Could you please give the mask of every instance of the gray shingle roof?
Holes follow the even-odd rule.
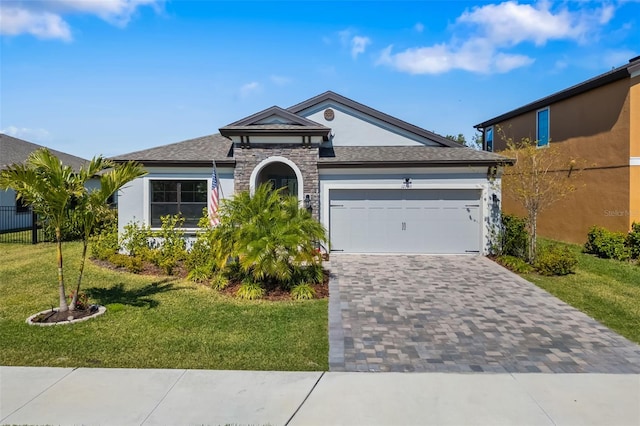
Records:
[[[340,166],[344,167],[371,166],[402,166],[435,165],[490,165],[510,163],[514,161],[501,155],[488,152],[475,150],[471,148],[459,147],[405,146],[342,146],[344,147],[321,148],[320,152],[319,167]]]
[[[233,157],[232,141],[218,134],[214,134],[180,142],[152,148],[111,157],[112,160],[119,162],[134,160],[142,163],[146,165],[173,165],[210,166],[215,159],[217,165],[232,165],[236,163]]]
[[[455,147],[412,146],[361,146],[320,148],[319,167],[340,167],[446,165],[490,165],[504,163],[509,163],[513,161],[497,154],[457,146]],[[147,165],[182,166],[210,166],[214,158],[218,166],[223,165],[232,166],[236,164],[233,155],[232,142],[219,134],[215,134],[158,147],[112,157],[116,161],[124,161],[135,160]]]
[[[24,163],[32,152],[44,147],[40,145],[4,134],[0,133],[0,170],[5,169],[8,165]],[[88,162],[88,160],[69,154],[54,150],[49,148],[49,151],[61,160],[63,164],[71,166],[76,171]]]

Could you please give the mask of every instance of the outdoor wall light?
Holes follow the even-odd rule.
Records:
[[[310,196],[309,194],[306,194],[304,199],[303,201],[305,209],[311,213],[312,211],[312,206]]]

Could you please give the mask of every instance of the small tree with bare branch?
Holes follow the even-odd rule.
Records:
[[[501,154],[516,160],[515,165],[506,168],[502,180],[502,186],[506,195],[521,205],[526,212],[527,226],[529,235],[527,261],[531,263],[535,262],[537,251],[537,220],[540,213],[555,203],[563,199],[578,189],[576,181],[577,176],[582,170],[582,159],[568,159],[560,153],[557,145],[550,145],[543,147],[538,147],[537,142],[525,137],[518,142],[506,137],[500,128],[497,133],[507,142],[507,148]]]

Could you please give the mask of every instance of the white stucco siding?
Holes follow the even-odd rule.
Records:
[[[125,224],[136,221],[145,225],[150,225],[151,221],[150,204],[150,181],[155,180],[207,180],[209,192],[211,188],[212,170],[205,168],[183,168],[159,167],[157,168],[147,168],[148,174],[129,183],[118,193],[118,227],[120,234],[124,229]],[[233,168],[218,168],[217,172],[220,188],[219,194],[221,199],[231,197],[234,192]]]
[[[351,170],[351,171],[324,169],[320,170],[320,218],[321,222],[331,234],[331,191],[335,190],[334,194],[344,194],[346,190],[353,190],[354,194],[366,194],[368,190],[403,191],[414,191],[418,192],[428,190],[444,192],[455,195],[458,190],[462,200],[471,193],[478,194],[479,208],[478,217],[479,225],[478,233],[480,253],[488,254],[493,233],[492,229],[499,222],[500,184],[499,178],[492,182],[488,181],[486,167],[471,167],[469,168],[448,168],[426,169]],[[402,189],[406,178],[410,178],[411,185],[410,189]]]
[[[0,231],[27,228],[32,226],[32,214],[29,212],[16,212],[16,195],[14,190],[9,189],[7,190],[0,191]]]
[[[333,146],[417,146],[422,145],[435,146],[439,144],[391,125],[383,121],[343,106],[328,102],[301,113],[304,117],[331,128]],[[334,120],[328,120],[324,119],[324,110],[330,107],[334,112]]]

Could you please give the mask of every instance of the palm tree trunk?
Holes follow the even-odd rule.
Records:
[[[58,227],[56,230],[57,254],[58,273],[59,289],[59,295],[60,301],[59,312],[65,312],[69,310],[66,298],[64,282],[63,269],[62,245],[61,236],[61,231]]]
[[[88,240],[84,238],[83,243],[83,249],[78,278],[75,293],[74,291],[73,296],[69,309],[73,312],[76,308],[83,275],[84,269],[87,251],[88,245]]]

